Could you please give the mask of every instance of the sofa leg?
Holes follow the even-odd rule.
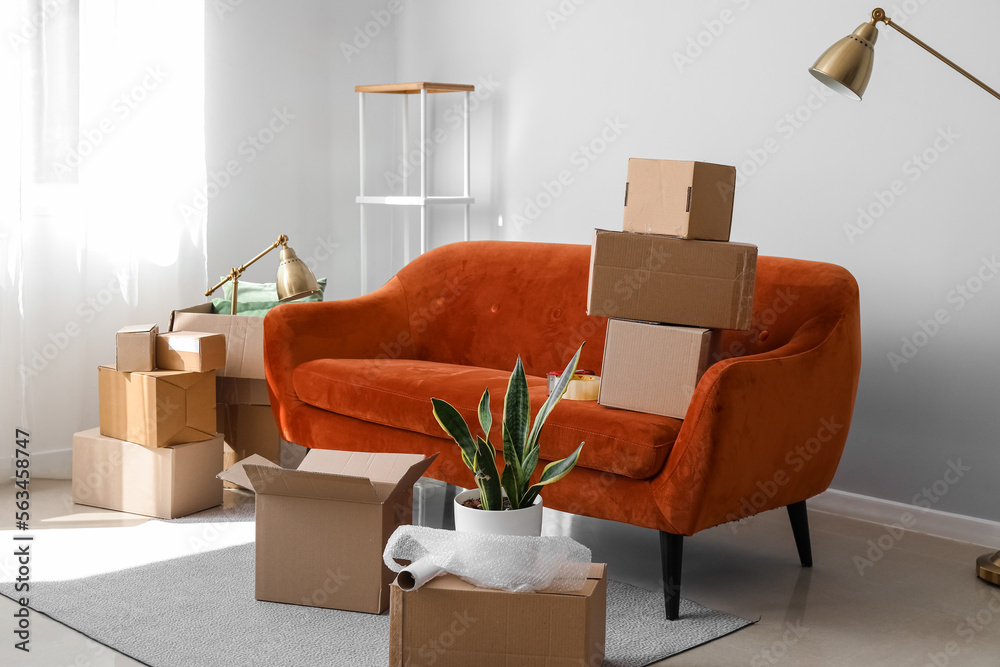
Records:
[[[801,500],[800,502],[788,505],[787,508],[800,561],[803,567],[812,567],[813,563],[812,559],[806,502]]]
[[[660,539],[663,585],[665,604],[666,618],[671,621],[679,619],[681,573],[682,565],[683,536],[660,530]]]
[[[457,487],[451,484],[445,484],[444,502],[442,520],[442,529],[454,529],[455,525],[454,510],[454,500],[457,494]]]

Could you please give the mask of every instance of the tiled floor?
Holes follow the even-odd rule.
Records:
[[[685,540],[683,594],[701,604],[760,622],[736,633],[659,663],[673,667],[696,665],[913,665],[917,667],[952,665],[1000,666],[1000,590],[974,577],[974,560],[989,548],[910,533],[891,535],[885,527],[818,512],[810,513],[815,568],[799,568],[786,513],[777,511],[763,514],[742,525],[718,527]],[[546,534],[568,534],[593,549],[594,560],[608,562],[612,578],[656,590],[659,579],[659,541],[654,531],[552,512],[546,516]],[[0,661],[2,667],[102,667],[139,665],[65,627],[35,614],[32,621],[32,652],[27,655],[12,649],[13,602],[0,598]],[[32,529],[37,530],[105,530],[145,523],[144,518],[74,505],[68,500],[69,482],[36,480],[32,482]],[[443,487],[427,481],[420,485],[426,501],[424,517],[429,526],[439,522]],[[13,512],[1,513],[0,549],[11,544]],[[13,507],[13,486],[0,487],[0,507]],[[225,539],[238,541],[252,538],[245,526],[233,528]],[[249,494],[227,491],[227,504],[253,502]],[[68,565],[100,554],[58,554]],[[152,543],[135,546],[153,550]]]

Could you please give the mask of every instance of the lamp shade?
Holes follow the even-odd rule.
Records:
[[[289,301],[319,293],[319,286],[313,273],[297,256],[293,249],[286,245],[282,247],[279,267],[277,272],[276,287],[279,302]]]
[[[868,84],[872,70],[874,58],[874,45],[879,34],[873,22],[860,25],[852,34],[838,41],[823,53],[809,71],[817,79],[831,88],[852,99],[860,100]]]

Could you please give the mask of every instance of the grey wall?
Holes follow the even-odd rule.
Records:
[[[384,27],[371,28],[388,3],[244,2],[222,20],[206,9],[208,171],[218,170],[247,134],[263,126],[275,106],[298,114],[287,130],[210,204],[209,212],[209,272],[221,272],[253,255],[279,232],[288,233],[300,255],[310,255],[329,234],[341,247],[319,269],[331,276],[335,298],[357,294],[357,105],[354,84],[417,80],[476,83],[479,96],[473,115],[473,237],[589,243],[593,227],[619,228],[627,157],[691,159],[738,165],[739,175],[732,239],[757,244],[763,253],[834,262],[851,269],[862,287],[864,363],[854,425],[834,488],[902,502],[915,502],[924,489],[938,489],[920,502],[941,510],[1000,521],[1000,509],[990,500],[1000,466],[997,355],[992,333],[1000,323],[1000,268],[992,263],[1000,238],[991,198],[997,179],[997,102],[885,26],[880,30],[875,73],[864,103],[850,102],[819,87],[805,70],[825,48],[868,18],[871,2],[639,1],[461,2],[457,0],[404,0]],[[1000,68],[987,28],[1000,20],[1000,6],[984,1],[907,0],[887,8],[888,15],[987,81],[1000,85]],[[436,96],[431,109],[446,138],[437,144],[431,187],[448,194],[460,183],[461,134],[447,122],[454,97]],[[399,108],[390,100],[371,104],[369,125],[388,128],[375,137],[370,178],[383,180],[399,147]],[[402,263],[401,218],[376,220],[368,287],[384,282]],[[432,246],[462,238],[457,210],[432,215]],[[349,61],[340,48],[367,25],[376,36]],[[951,464],[963,466],[961,478],[953,474],[945,475]]]

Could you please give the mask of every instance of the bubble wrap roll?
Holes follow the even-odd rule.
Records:
[[[383,556],[385,564],[394,572],[401,572],[404,568],[396,559],[411,561],[404,583],[415,589],[441,572],[451,573],[476,586],[518,592],[530,592],[546,589],[563,592],[580,590],[586,581],[591,561],[590,549],[567,537],[537,537],[505,536],[460,532],[407,525],[398,527],[387,543]]]

